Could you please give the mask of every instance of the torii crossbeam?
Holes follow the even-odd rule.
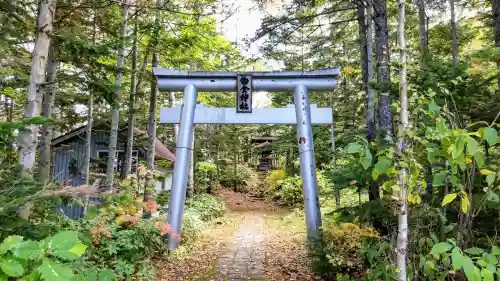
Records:
[[[243,114],[237,112],[236,108],[210,108],[206,107],[202,104],[197,104],[195,111],[194,124],[297,124],[295,109],[295,105],[289,105],[285,108],[253,108],[252,112]],[[333,121],[332,108],[317,108],[317,104],[311,104],[311,122],[313,125],[328,124],[332,124]],[[168,108],[160,108],[160,123],[165,124],[180,124],[181,108],[180,104],[174,107]]]
[[[340,72],[339,68],[311,71],[289,72],[246,72],[242,73],[226,72],[191,72],[157,68],[153,68],[153,73],[157,78],[157,86],[160,91],[184,91],[179,121],[180,125],[176,149],[176,161],[174,165],[173,181],[168,212],[168,221],[176,234],[180,235],[186,193],[187,175],[193,134],[192,133],[196,113],[204,110],[196,107],[197,92],[237,92],[237,108],[232,111],[225,109],[210,109],[213,115],[217,110],[221,113],[230,112],[234,118],[243,120],[251,120],[252,110],[262,110],[260,109],[252,109],[252,91],[283,92],[294,92],[295,120],[297,127],[297,140],[299,148],[301,174],[303,185],[304,201],[307,233],[309,241],[314,242],[318,237],[321,221],[318,194],[316,168],[312,135],[311,107],[309,101],[309,91],[326,91],[333,90],[336,86],[336,80]],[[167,243],[172,250],[179,246],[179,239],[174,239],[170,236]],[[217,117],[208,115],[197,121],[202,122],[217,122]],[[275,117],[268,119],[260,118],[258,124],[262,122],[283,124]],[[267,111],[274,110],[274,112],[286,110],[286,109],[266,109]],[[283,119],[287,124],[292,123],[288,117]],[[177,122],[177,117],[173,118],[170,123]],[[231,121],[224,117],[218,121]],[[313,112],[323,109],[313,107]],[[287,110],[286,114],[292,114],[293,111]]]

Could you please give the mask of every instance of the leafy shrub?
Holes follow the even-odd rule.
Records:
[[[156,198],[156,203],[161,206],[165,206],[169,204],[170,199],[171,195],[171,191],[169,190],[163,190],[159,192]]]
[[[285,179],[286,177],[286,172],[283,170],[272,170],[267,177],[267,182],[269,186],[272,191],[275,191],[281,187],[281,181]]]
[[[87,248],[78,238],[78,233],[74,231],[64,231],[40,241],[25,240],[20,236],[10,236],[6,238],[0,246],[0,280],[7,280],[20,277],[24,280],[31,280],[62,281],[71,280],[74,276],[75,271],[73,267],[73,262],[80,258],[85,252]]]
[[[300,206],[303,202],[303,196],[302,181],[301,177],[297,175],[289,177],[285,177],[284,179],[273,181],[283,175],[279,170],[270,180],[268,176],[268,181],[271,180],[272,186],[268,191],[275,199],[281,200],[288,205],[293,206]],[[320,171],[317,174],[319,195],[327,195],[331,193],[328,189],[331,189],[332,184],[330,180]]]
[[[371,228],[364,227],[360,227],[355,224],[349,223],[343,223],[338,226],[326,225],[324,229],[325,252],[328,260],[333,267],[334,272],[358,272],[363,271],[363,257],[362,250],[364,243],[364,239],[368,237],[378,237],[378,233]]]
[[[129,279],[133,276],[143,276],[143,279],[137,280],[152,280],[154,277],[154,269],[151,263],[151,258],[160,256],[167,252],[164,242],[164,235],[172,231],[165,221],[157,219],[146,219],[140,220],[130,219],[125,222],[117,218],[109,220],[99,217],[89,221],[83,221],[81,227],[82,237],[90,246],[85,257],[85,267],[106,268],[111,268],[120,279]]]
[[[157,206],[154,201],[143,202],[141,197],[131,196],[127,191],[120,195],[112,195],[105,198],[97,213],[90,212],[86,215],[89,219],[80,221],[78,226],[83,238],[90,246],[88,250],[82,267],[103,268],[111,268],[120,280],[130,279],[133,277],[137,280],[154,280],[154,268],[150,260],[167,252],[164,241],[164,235],[173,232],[165,220],[160,218],[142,219],[142,210],[149,212],[156,212]]]
[[[186,204],[182,227],[182,243],[189,243],[197,239],[202,231],[206,226],[206,222],[223,216],[227,210],[227,206],[224,200],[215,196],[207,194],[199,194],[186,201]]]
[[[196,240],[200,236],[201,232],[206,226],[205,222],[201,218],[199,214],[196,211],[187,209],[184,213],[182,227],[182,233],[181,235],[183,244],[188,244]]]
[[[432,276],[432,279],[442,281],[456,278],[464,274],[468,281],[493,281],[497,273],[497,279],[500,272],[500,247],[494,246],[489,250],[473,247],[462,251],[454,240],[448,238],[447,242],[438,242],[433,245],[431,251],[428,255],[421,257],[419,266],[423,269],[423,273],[428,276]]]
[[[58,211],[58,207],[67,203],[73,198],[67,195],[77,194],[84,191],[79,187],[62,187],[57,184],[46,184],[34,179],[32,174],[22,170],[19,166],[15,165],[1,166],[0,169],[0,242],[8,236],[17,235],[23,236],[25,239],[40,240],[56,233],[69,224],[71,221]]]
[[[211,193],[213,189],[219,180],[217,167],[214,163],[210,162],[198,162],[196,165],[195,174],[196,184],[199,189],[205,190],[209,193]]]
[[[220,178],[219,181],[222,186],[227,187],[231,187],[237,192],[247,192],[251,190],[256,190],[259,186],[259,181],[257,173],[251,168],[245,165],[238,165],[235,173],[233,169],[228,167],[221,170]]]
[[[227,206],[224,200],[218,197],[206,194],[198,194],[186,202],[186,211],[191,211],[199,215],[200,219],[206,222],[223,216],[227,210]]]
[[[384,280],[397,280],[397,270],[394,264],[394,247],[391,241],[390,241],[385,237],[381,239],[377,238],[366,238],[363,248],[361,249],[365,263],[365,268],[363,276],[363,280],[375,281]],[[414,280],[416,279],[408,278],[408,280]]]
[[[275,198],[277,198],[292,206],[301,204],[303,202],[302,179],[298,176],[292,176],[294,177],[289,177],[281,181],[281,189],[275,194]]]
[[[171,191],[169,190],[161,190],[156,197],[156,203],[157,203],[159,207],[160,213],[165,213],[168,208],[168,206],[170,199],[171,195]]]

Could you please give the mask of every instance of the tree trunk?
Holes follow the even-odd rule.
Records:
[[[193,127],[193,134],[191,147],[193,148],[190,151],[190,163],[188,175],[187,190],[187,194],[186,198],[191,198],[194,194],[195,189],[194,176],[194,164],[195,166],[194,152],[195,146],[194,148],[195,140],[195,130]]]
[[[85,184],[88,185],[90,182],[90,164],[92,148],[91,145],[92,137],[93,115],[93,106],[94,101],[93,90],[89,86],[89,94],[87,104],[87,118],[85,146],[85,153],[83,167],[83,175]],[[92,42],[95,46],[96,43],[97,29],[97,19],[95,7],[94,6],[93,23]],[[89,84],[91,83],[89,80]]]
[[[366,93],[367,97],[366,98],[367,102],[366,113],[366,136],[368,141],[371,142],[375,141],[377,133],[374,93],[370,83],[372,83],[374,79],[373,52],[373,32],[372,9],[372,4],[370,0],[366,9],[367,15],[367,39],[366,43],[367,59],[367,75],[368,81]],[[369,201],[380,199],[380,193],[378,184],[376,181],[370,180],[369,195]]]
[[[370,1],[368,2],[367,15],[368,20],[367,29],[367,68],[368,78],[367,101],[366,124],[366,135],[369,142],[375,141],[377,134],[381,129],[380,122],[377,123],[376,116],[374,92],[369,83],[374,80],[373,51],[373,34],[372,11],[372,7],[376,5]],[[374,22],[377,27],[376,32],[376,44],[377,66],[380,72],[381,63],[379,64],[381,57],[385,57],[381,54],[379,55],[381,38],[380,35],[383,26],[379,26],[379,22],[385,22],[385,28],[387,31],[387,19],[384,20],[380,14],[375,11],[376,16]],[[374,180],[369,180],[369,201],[380,200],[380,191],[378,182]],[[378,83],[384,83],[380,77],[386,77],[379,74],[377,78]],[[372,154],[376,156],[376,150],[371,149]],[[381,108],[382,101],[379,100],[379,108]],[[382,10],[385,12],[385,0]],[[392,115],[390,115],[391,122],[392,124]],[[389,75],[387,65],[387,76]],[[387,47],[387,37],[385,41]],[[387,99],[382,100],[387,103]],[[378,96],[382,97],[382,93]],[[383,15],[385,18],[385,13]],[[388,60],[388,55],[386,59]],[[380,116],[378,122],[381,118]]]
[[[93,119],[93,107],[94,99],[93,94],[94,93],[90,92],[89,93],[87,104],[88,109],[87,114],[86,136],[85,145],[85,155],[83,169],[83,174],[85,182],[88,185],[90,181],[90,162],[92,149],[91,148],[92,133]]]
[[[50,48],[46,71],[46,78],[47,84],[43,89],[43,116],[51,119],[52,115],[56,89],[55,85],[58,65],[56,48],[53,43]],[[52,124],[45,124],[42,126],[41,143],[39,151],[38,174],[37,175],[38,179],[44,182],[48,181],[50,177],[51,165],[51,142],[53,134]]]
[[[332,123],[330,128],[331,132],[331,136],[332,162],[333,170],[336,170],[336,150],[335,137],[334,124]],[[341,201],[340,194],[340,187],[339,185],[335,185],[335,194],[336,208],[340,208]],[[330,94],[330,104],[332,108],[332,120],[335,120],[335,107],[336,109],[335,100],[333,94]],[[289,160],[287,154],[287,161]]]
[[[375,0],[374,3],[375,16],[374,18],[376,31],[377,64],[378,74],[377,80],[380,88],[379,93],[379,121],[381,142],[385,145],[392,144],[393,130],[391,106],[392,100],[390,93],[390,83],[389,54],[388,37],[387,14],[386,0]]]
[[[151,82],[150,102],[149,106],[148,129],[148,143],[146,159],[146,166],[147,172],[153,175],[155,167],[154,165],[155,155],[156,129],[156,110],[158,90],[157,87],[157,80],[153,78]],[[158,46],[158,40],[160,24],[160,18],[159,9],[161,6],[161,1],[157,0],[156,3],[158,9],[155,16],[155,28],[154,41],[152,45],[153,50],[152,61],[152,67],[158,67],[159,63]],[[150,201],[155,187],[154,177],[150,176],[146,185],[144,192],[144,202]],[[145,217],[151,215],[147,212],[145,212]]]
[[[428,52],[428,36],[427,23],[427,19],[424,0],[417,0],[417,4],[419,20],[419,32],[420,48],[422,57],[424,57]]]
[[[358,37],[360,52],[360,60],[362,75],[362,87],[366,92],[368,81],[368,76],[367,69],[368,71],[367,52],[367,26],[365,14],[365,9],[364,2],[362,2],[357,5],[358,30]]]
[[[156,113],[157,95],[158,91],[155,79],[151,83],[150,103],[149,107],[148,128],[148,145],[146,163],[147,161],[147,169],[153,170],[154,168],[155,145],[156,133]],[[156,51],[153,55],[152,64],[153,68],[158,66],[158,54]]]
[[[169,92],[168,97],[169,101],[169,105],[170,107],[174,107],[176,102],[176,97],[174,92]],[[178,130],[178,126],[179,125],[175,124],[173,126],[173,139],[174,147],[177,142]]]
[[[5,117],[5,121],[8,122],[12,122],[12,105],[13,101],[11,98],[11,97],[4,95],[4,103]]]
[[[459,60],[458,50],[457,33],[455,17],[455,5],[454,0],[449,0],[450,4],[450,9],[451,17],[450,22],[451,20],[452,43],[452,48],[453,64],[456,68],[458,66]]]
[[[33,50],[27,97],[27,101],[24,112],[23,118],[28,118],[35,117],[40,115],[41,107],[43,96],[42,85],[45,81],[45,71],[50,44],[56,8],[56,0],[43,0],[39,2],[35,45]],[[19,150],[19,163],[22,168],[31,171],[34,167],[36,150],[38,143],[38,125],[29,125],[27,129],[19,132],[17,143]]]
[[[495,47],[500,47],[500,0],[492,0],[492,6],[493,20],[495,25],[494,32]],[[497,82],[499,90],[500,90],[500,63],[498,60],[497,62]]]
[[[137,82],[137,61],[138,57],[137,53],[138,35],[138,22],[136,16],[136,20],[134,28],[134,39],[132,49],[132,63],[131,84],[131,88],[128,107],[128,126],[127,133],[126,148],[124,158],[124,164],[121,171],[120,177],[123,179],[127,177],[131,173],[132,167],[132,155],[134,143],[133,144],[134,136],[135,118],[136,110],[135,108],[136,104]]]
[[[404,166],[399,167],[398,181],[398,185],[400,189],[399,194],[399,201],[397,205],[398,223],[398,230],[396,252],[396,256],[398,272],[397,275],[399,281],[407,281],[406,266],[407,253],[408,235],[408,204],[407,200],[408,196],[408,183],[407,185],[408,169]],[[401,129],[404,133],[408,128],[409,122],[407,88],[407,73],[406,64],[407,60],[406,55],[405,20],[405,4],[404,0],[399,0],[398,4],[399,8],[398,34],[400,49],[401,65],[400,76],[401,74],[400,89],[400,111]],[[407,143],[403,133],[398,143],[398,147],[396,149],[399,155],[399,161],[404,161],[405,157],[403,157],[405,152]]]
[[[238,157],[237,150],[235,147],[233,154],[233,190],[234,192],[238,192],[238,184],[236,179],[237,175],[237,161]]]
[[[125,0],[123,6],[123,19],[122,26],[120,32],[121,39],[120,46],[118,52],[117,65],[118,71],[115,82],[116,87],[115,98],[112,111],[112,119],[110,132],[108,154],[106,175],[107,181],[106,187],[111,188],[114,183],[114,167],[118,134],[119,122],[119,109],[121,89],[121,82],[123,74],[124,58],[124,39],[127,33],[128,16],[129,6],[129,0]]]
[[[370,84],[374,79],[373,56],[373,39],[372,16],[371,9],[372,5],[369,1],[366,10],[367,14],[366,35],[366,65],[367,69],[366,72],[367,76],[366,95],[367,104],[365,116],[366,120],[366,137],[369,142],[373,142],[376,137],[375,105],[373,89],[372,89]]]

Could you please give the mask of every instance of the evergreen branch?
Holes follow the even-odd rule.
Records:
[[[306,24],[310,22],[320,16],[327,15],[338,12],[347,11],[355,9],[355,7],[347,7],[339,8],[335,7],[335,8],[327,10],[323,12],[311,15],[299,17],[283,19],[279,20],[275,25],[266,29],[266,27],[263,27],[252,40],[256,40],[260,39],[268,34],[272,32],[281,26],[285,24],[292,23],[293,21],[306,20]],[[301,24],[298,28],[303,27],[305,24]],[[292,33],[296,31],[298,29],[297,27]],[[335,22],[331,23],[334,24]]]
[[[110,7],[113,3],[108,3],[108,5],[98,6],[99,7],[92,5],[85,5],[82,3],[83,4],[72,7],[70,11],[63,15],[56,21],[52,24],[56,25],[60,23],[74,12],[79,9],[97,9],[106,8]],[[70,7],[69,4],[68,6],[64,6],[66,7]],[[60,6],[59,8],[61,8]]]
[[[133,14],[129,16],[129,18],[133,17],[138,13],[145,9],[152,10],[157,10],[170,12],[175,14],[179,14],[191,16],[211,16],[215,14],[213,13],[191,13],[179,10],[180,9],[174,9],[166,7],[167,3],[165,2],[161,7],[151,6],[144,6],[136,5],[132,4],[127,6],[132,7],[140,7]],[[123,4],[123,1],[117,0],[109,0],[118,4]]]
[[[23,26],[27,26],[26,22],[18,15],[13,11],[11,11],[3,6],[0,6],[0,11],[4,11],[9,15],[11,16],[23,25]]]

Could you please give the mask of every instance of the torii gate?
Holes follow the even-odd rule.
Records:
[[[299,148],[301,177],[302,177],[307,234],[309,241],[313,242],[318,236],[321,225],[321,218],[318,195],[316,168],[312,135],[312,124],[329,124],[333,122],[331,108],[318,108],[309,104],[309,91],[326,91],[334,89],[340,72],[339,68],[312,71],[288,72],[245,72],[241,73],[227,72],[192,72],[158,68],[153,68],[153,73],[157,78],[157,86],[160,91],[184,91],[181,108],[160,108],[160,122],[165,124],[180,123],[176,149],[176,160],[174,165],[173,180],[168,212],[168,221],[175,234],[180,235],[186,192],[187,179],[189,167],[194,124],[297,124],[297,140]],[[252,109],[252,91],[283,92],[294,92],[294,103],[295,107],[279,108]],[[203,92],[237,92],[237,108],[206,108],[196,105],[198,91]],[[179,239],[168,238],[168,246],[172,249],[179,247]]]

